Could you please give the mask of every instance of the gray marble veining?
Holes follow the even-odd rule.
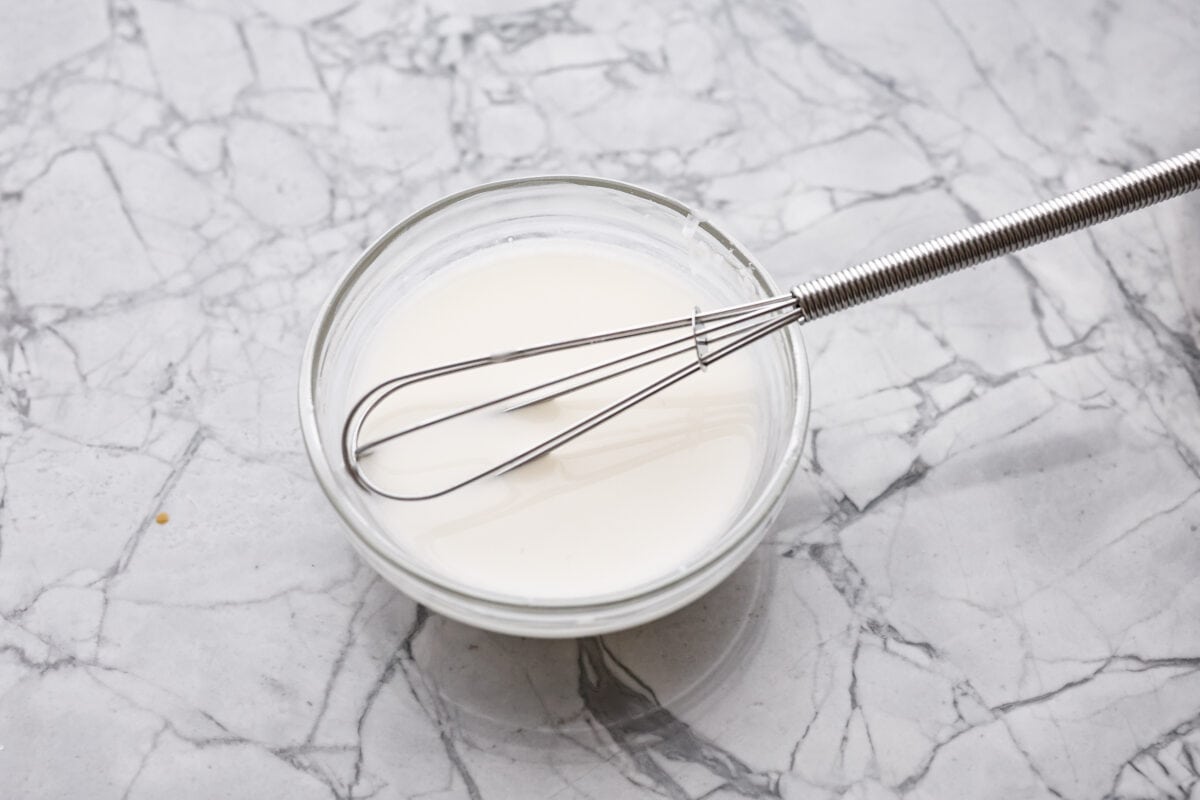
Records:
[[[1197,798],[1200,780],[1200,200],[1193,196],[817,323],[806,332],[815,381],[809,451],[779,524],[745,568],[699,603],[647,627],[592,641],[524,641],[476,631],[419,610],[356,561],[308,470],[296,428],[294,390],[300,352],[317,303],[361,248],[403,215],[439,195],[480,181],[535,172],[588,172],[641,183],[711,211],[788,284],[1189,148],[1200,142],[1200,7],[1188,0],[688,2],[485,0],[189,0],[56,0],[0,6],[0,796],[18,798],[621,798]]]

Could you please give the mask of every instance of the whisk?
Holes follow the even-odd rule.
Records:
[[[342,432],[343,461],[356,482],[365,489],[386,498],[405,501],[425,500],[443,496],[480,480],[512,470],[550,453],[625,411],[750,344],[795,323],[803,323],[1157,203],[1200,188],[1200,148],[1060,196],[795,286],[786,294],[749,303],[606,332],[487,355],[394,377],[371,388],[351,407]],[[361,468],[361,460],[383,444],[468,414],[497,407],[507,411],[551,400],[641,369],[691,354],[687,362],[516,454],[435,491],[404,495],[377,485]],[[425,419],[363,443],[363,425],[385,400],[406,387],[463,372],[614,341],[672,332],[681,334],[543,381],[530,386]]]

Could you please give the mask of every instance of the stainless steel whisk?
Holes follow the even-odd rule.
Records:
[[[1098,223],[1200,188],[1200,149],[1195,149],[1113,178],[798,285],[784,295],[709,312],[694,311],[693,315],[470,359],[392,378],[375,386],[356,402],[346,419],[342,439],[343,459],[349,471],[362,488],[394,500],[423,500],[442,496],[479,480],[517,468],[564,445],[619,414],[736,351],[791,324],[807,322],[950,273]],[[503,405],[508,411],[549,400],[690,352],[695,354],[689,362],[517,454],[438,491],[403,496],[376,485],[361,469],[360,459],[387,442],[467,414]],[[606,342],[656,334],[683,328],[686,334],[536,384],[527,388],[436,416],[364,443],[360,439],[365,421],[389,397],[406,386],[465,371]]]

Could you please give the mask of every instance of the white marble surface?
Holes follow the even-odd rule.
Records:
[[[785,282],[808,277],[1200,143],[1200,8],[1192,0],[687,2],[487,0],[192,0],[7,0],[0,9],[0,789],[4,798],[854,798],[1195,798],[1200,796],[1200,198],[1185,199],[811,326],[815,391],[810,450],[779,525],[749,564],[706,600],[660,623],[598,641],[532,642],[485,634],[425,614],[358,564],[309,472],[296,427],[294,391],[300,351],[318,301],[359,250],[399,217],[441,194],[487,179],[544,171],[589,172],[642,183],[712,211]]]

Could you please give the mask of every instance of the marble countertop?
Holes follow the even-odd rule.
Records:
[[[359,251],[396,220],[439,195],[485,180],[538,172],[587,172],[640,183],[711,211],[785,283],[811,277],[1200,144],[1200,7],[1190,0],[686,2],[487,0],[190,0],[59,0],[6,4],[0,13],[0,789],[4,798],[853,798],[1198,798],[1200,790],[1200,197],[1182,199],[810,326],[815,401],[807,456],[777,526],[747,564],[706,599],[651,626],[599,639],[533,642],[476,631],[419,609],[357,561],[310,473],[296,427],[295,388],[301,350],[318,302]]]

